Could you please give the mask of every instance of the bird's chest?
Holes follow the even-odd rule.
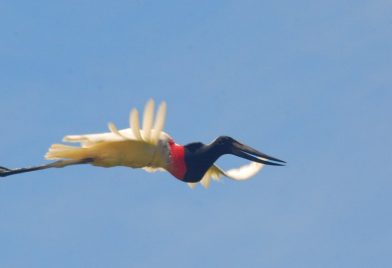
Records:
[[[187,182],[196,182],[200,181],[203,177],[205,173],[206,173],[210,166],[209,164],[204,162],[205,161],[197,162],[189,161],[191,162],[187,162],[187,171],[184,176],[184,178],[183,180]]]
[[[187,170],[184,176],[183,180],[187,182],[196,182],[200,181],[211,165],[211,161],[209,161],[206,159],[201,158],[197,157],[185,157],[185,159]]]

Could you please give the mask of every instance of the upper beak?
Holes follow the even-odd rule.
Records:
[[[248,146],[243,144],[236,141],[234,141],[233,144],[232,151],[231,153],[240,157],[256,162],[268,165],[279,166],[283,166],[285,165],[280,163],[287,163],[285,161],[272,157],[256,150]],[[274,162],[269,162],[271,161],[276,161]],[[275,162],[279,162],[279,163],[275,163]],[[271,160],[269,161],[266,160]]]

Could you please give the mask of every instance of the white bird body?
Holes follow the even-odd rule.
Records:
[[[171,136],[162,131],[166,112],[166,104],[163,102],[160,106],[157,113],[155,124],[157,128],[151,129],[154,119],[153,110],[155,105],[152,99],[146,105],[143,123],[144,129],[140,130],[139,126],[138,111],[133,109],[130,116],[130,122],[134,126],[120,131],[113,123],[109,123],[108,127],[111,132],[103,133],[75,135],[68,135],[63,138],[64,142],[80,143],[80,147],[76,147],[59,144],[53,144],[44,158],[51,160],[58,159],[73,159],[71,160],[91,159],[91,165],[104,167],[125,166],[133,168],[141,168],[145,167],[156,168],[167,168],[170,160],[167,143]]]
[[[69,146],[60,144],[56,144],[52,145],[45,157],[50,160],[67,158],[78,159],[89,158],[93,159],[92,165],[105,167],[124,166],[135,168],[151,167],[152,168],[168,168],[169,159],[169,154],[168,143],[170,136],[161,131],[157,144],[136,139],[131,128],[119,130],[120,135],[112,132],[80,135],[71,135],[64,137],[63,141],[68,142],[76,142],[80,143],[80,147]],[[143,130],[140,135],[144,136]],[[152,130],[153,135],[156,130]]]

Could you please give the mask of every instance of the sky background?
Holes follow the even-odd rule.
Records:
[[[219,135],[229,135],[266,153],[288,161],[287,167],[267,167],[248,182],[212,182],[209,189],[191,189],[167,173],[150,173],[121,167],[108,169],[86,166],[78,166],[13,176],[0,180],[0,267],[337,267],[387,267],[392,265],[392,137],[392,1],[366,1],[116,1],[0,1],[0,119],[1,123],[0,166],[19,167],[45,163],[43,156],[50,144],[59,142],[64,135],[107,131],[106,123],[112,121],[122,128],[126,128],[131,107],[142,109],[148,98],[168,102],[168,115],[165,129],[180,144],[196,141],[209,142]],[[238,166],[247,162],[225,155],[218,163],[225,168]]]

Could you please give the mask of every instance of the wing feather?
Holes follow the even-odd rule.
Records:
[[[144,110],[143,121],[143,137],[145,141],[149,142],[150,140],[150,138],[151,130],[153,122],[154,102],[151,98],[147,103]]]
[[[211,166],[200,181],[200,183],[204,188],[208,188],[210,184],[211,180],[219,181],[222,176],[226,177],[233,180],[246,180],[250,178],[260,171],[264,165],[259,163],[254,162],[250,162],[250,163],[242,166],[238,168],[225,171],[220,168],[216,165]],[[194,189],[197,183],[188,183],[188,186]]]
[[[197,186],[197,183],[187,183],[190,188],[193,189]]]
[[[250,162],[249,164],[241,166],[240,168],[232,169],[226,171],[224,175],[229,178],[235,180],[246,180],[250,178],[260,171],[264,166],[264,164],[262,164],[255,162]]]
[[[166,114],[166,102],[162,102],[159,107],[157,113],[154,125],[154,131],[152,134],[151,140],[153,144],[157,144],[159,138],[164,126]]]
[[[130,114],[130,128],[132,129],[133,133],[137,140],[141,140],[142,141],[143,139],[140,133],[139,115],[137,109],[135,108],[133,108]]]
[[[120,133],[118,129],[117,128],[114,123],[110,122],[108,124],[108,128],[112,133],[125,140],[127,140],[127,137],[126,137]]]
[[[159,139],[165,139],[171,137],[166,133],[163,130],[166,114],[166,103],[162,102],[159,107],[157,113],[153,130],[152,128],[154,113],[154,102],[151,98],[145,106],[143,122],[143,129],[140,129],[139,116],[137,109],[132,109],[130,113],[130,128],[119,130],[113,123],[109,123],[108,126],[110,132],[104,133],[99,133],[76,135],[68,135],[63,138],[64,142],[82,143],[80,144],[84,147],[88,147],[94,144],[102,142],[114,142],[126,140],[136,140],[150,143],[157,144]]]

